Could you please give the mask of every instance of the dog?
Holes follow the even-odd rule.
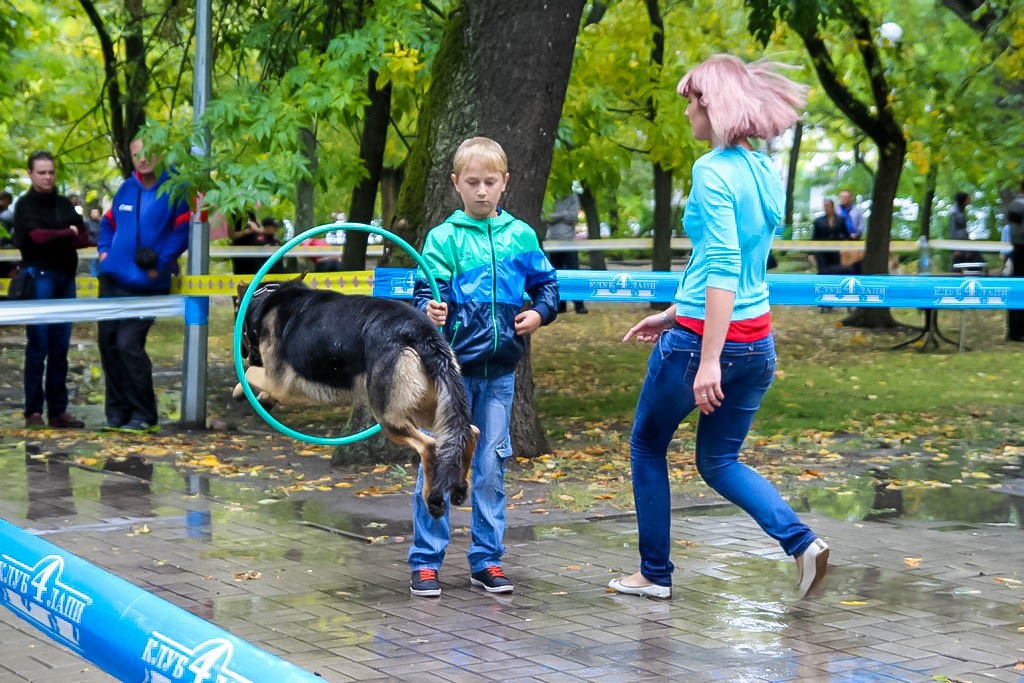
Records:
[[[263,284],[254,291],[243,322],[242,356],[249,362],[244,376],[262,402],[310,402],[332,405],[353,397],[366,401],[384,436],[394,443],[414,448],[422,462],[425,482],[423,494],[430,514],[437,519],[445,512],[445,493],[453,505],[462,505],[469,491],[467,478],[480,430],[471,424],[471,411],[456,358],[449,344],[424,313],[401,301],[310,289],[300,281]],[[240,383],[232,392],[237,400],[245,397]]]

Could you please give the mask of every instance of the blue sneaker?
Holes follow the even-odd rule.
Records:
[[[410,592],[414,595],[432,597],[441,596],[441,591],[437,570],[432,569],[423,568],[411,572]]]
[[[505,576],[501,567],[497,565],[487,567],[480,571],[471,574],[471,584],[481,588],[490,593],[506,593],[514,591],[513,583]]]

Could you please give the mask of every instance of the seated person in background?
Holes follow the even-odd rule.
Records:
[[[585,226],[582,235],[577,233],[577,225],[579,221],[580,204],[577,195],[570,190],[567,195],[556,200],[555,208],[549,219],[549,223],[545,239],[558,240],[586,239]],[[569,270],[579,270],[579,251],[559,251],[546,253],[550,262],[556,269]],[[588,314],[584,301],[573,301],[574,311],[578,314]],[[558,313],[566,313],[566,304],[565,300],[559,300]]]
[[[269,217],[264,218],[261,223],[257,223],[255,214],[251,211],[240,217],[228,222],[228,234],[233,246],[280,246],[276,234],[279,225],[276,219]],[[232,259],[233,274],[256,274],[268,257],[261,255],[252,257],[236,257]],[[269,272],[276,273],[285,272],[280,260]]]
[[[846,225],[849,239],[861,239],[865,229],[865,224],[863,211],[856,205],[851,191],[847,190],[842,190],[839,194],[839,204],[837,208],[837,213]]]
[[[846,223],[836,212],[834,200],[825,199],[823,203],[824,214],[814,220],[812,240],[828,241],[847,240],[849,236]],[[844,272],[839,251],[814,252],[814,259],[818,274],[834,274]]]
[[[1013,250],[1011,242],[1011,227],[1009,223],[1004,223],[1001,229],[1001,242],[1005,243],[1007,247],[1000,250],[1000,255],[1002,263],[1001,270],[1002,275],[1006,276],[1010,276],[1014,275],[1012,258]]]
[[[969,194],[965,192],[958,192],[955,196],[955,204],[949,215],[949,238],[955,240],[969,240],[970,236],[968,230],[966,212],[966,208],[970,203],[971,199]],[[952,252],[951,266],[964,263],[983,263],[984,260],[980,252],[967,250],[956,250]],[[956,273],[962,272],[960,268],[952,267],[952,271]]]

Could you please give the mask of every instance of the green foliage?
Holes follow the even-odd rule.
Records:
[[[290,5],[271,5],[255,17],[246,17],[253,29],[229,42],[241,54],[225,62],[230,68],[215,75],[216,91],[199,126],[177,122],[150,130],[168,148],[168,156],[183,180],[204,194],[204,203],[226,214],[257,205],[287,207],[297,181],[303,177],[319,185],[318,222],[328,220],[329,212],[344,205],[349,191],[366,173],[357,153],[362,109],[367,102],[366,84],[369,71],[379,72],[378,87],[390,82],[398,102],[413,102],[423,90],[435,35],[433,22],[425,22],[420,4],[404,1],[375,6],[362,15],[349,16],[357,24],[331,37],[326,25],[332,19],[328,4],[303,15]],[[301,130],[316,131],[318,167],[311,168],[303,152]],[[193,153],[202,147],[202,126],[208,130],[213,141],[206,158]],[[405,151],[391,146],[392,162],[399,163]],[[404,110],[399,118],[406,122],[415,119],[415,111]]]
[[[651,61],[653,30],[644,1],[622,0],[607,3],[608,7],[598,23],[585,23],[578,36],[575,60],[558,136],[549,189],[550,198],[562,194],[574,179],[590,186],[606,214],[616,201],[621,214],[638,222],[641,233],[651,231],[652,164],[657,163],[673,171],[677,187],[688,187],[690,166],[708,148],[693,139],[684,113],[685,103],[675,93],[676,84],[689,68],[714,52],[729,51],[751,59],[760,53],[742,27],[742,8],[738,1],[718,2],[703,0],[691,3],[668,2],[662,5],[666,49],[662,68]]]
[[[653,28],[642,0],[611,0],[600,19],[581,28],[548,191],[557,195],[576,179],[594,191],[603,218],[611,222],[613,213],[644,231],[651,227],[651,166],[656,162],[672,170],[678,199],[686,194],[690,164],[707,148],[693,140],[674,85],[687,70],[712,52],[727,51],[748,59],[764,56],[806,66],[799,78],[815,80],[800,34],[820,34],[829,46],[838,78],[860,99],[868,103],[869,84],[846,18],[853,7],[868,17],[873,31],[884,21],[894,21],[905,29],[901,44],[877,45],[893,95],[889,104],[908,142],[907,160],[897,193],[904,199],[920,200],[928,172],[938,167],[937,196],[943,200],[962,189],[973,191],[976,216],[994,215],[1002,192],[1024,173],[1024,120],[1019,114],[1024,98],[1024,4],[1001,0],[983,5],[995,20],[983,35],[932,0],[664,0],[658,4],[665,23],[664,66],[652,64]],[[162,0],[145,0],[143,30],[149,57],[148,138],[195,188],[207,191],[207,202],[227,211],[260,202],[280,215],[290,209],[296,181],[306,178],[316,183],[318,220],[345,206],[352,188],[365,173],[357,152],[367,75],[372,68],[392,87],[392,126],[387,143],[386,166],[402,166],[417,128],[431,63],[454,0],[423,5],[411,0],[388,2],[281,0],[253,4],[219,1],[214,5],[213,96],[202,123],[213,133],[208,158],[194,157],[192,149],[204,147],[191,112],[193,5]],[[74,0],[0,0],[0,96],[9,104],[0,122],[0,155],[6,186],[21,190],[27,152],[43,148],[56,153],[63,188],[95,199],[115,189],[120,173],[110,162],[112,144],[99,40]],[[869,196],[878,156],[862,131],[848,122],[816,82],[809,99],[796,197],[798,210],[808,215],[821,209],[805,205],[812,186],[833,194],[843,186]],[[124,59],[127,22],[122,2],[97,4],[120,59]],[[301,151],[303,130],[316,132],[319,165],[311,167]],[[944,218],[945,204],[936,204],[936,219]]]
[[[1016,151],[1024,141],[1024,126],[1012,91],[1020,89],[1020,81],[1008,81],[1006,75],[1012,72],[1014,31],[1020,26],[1021,12],[992,7],[1002,17],[987,36],[980,36],[948,10],[938,8],[929,0],[834,0],[830,1],[744,0],[749,10],[748,28],[763,43],[792,35],[811,36],[825,40],[838,82],[866,106],[873,107],[870,83],[857,49],[858,42],[847,20],[857,12],[867,17],[890,91],[887,104],[908,142],[906,162],[897,193],[905,199],[919,200],[924,196],[929,170],[938,165],[937,197],[947,198],[960,189],[976,192],[974,207],[981,213],[994,210],[1002,203],[999,194],[1024,168],[1024,162]],[[820,157],[800,178],[805,195],[807,186],[824,187],[830,195],[843,186],[868,197],[873,181],[868,170],[877,167],[877,154],[863,132],[837,113],[835,104],[816,87],[810,95],[804,145],[832,154],[823,164]],[[883,41],[876,29],[887,20],[903,27],[903,40],[894,46]],[[894,216],[893,234],[910,231],[917,235],[918,222]],[[813,214],[821,207],[809,207]]]

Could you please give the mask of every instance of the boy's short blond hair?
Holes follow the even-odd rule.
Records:
[[[453,159],[453,171],[456,176],[460,176],[474,157],[481,160],[488,169],[505,175],[508,170],[508,163],[506,154],[500,144],[489,138],[480,136],[468,139],[461,143],[456,152]]]

